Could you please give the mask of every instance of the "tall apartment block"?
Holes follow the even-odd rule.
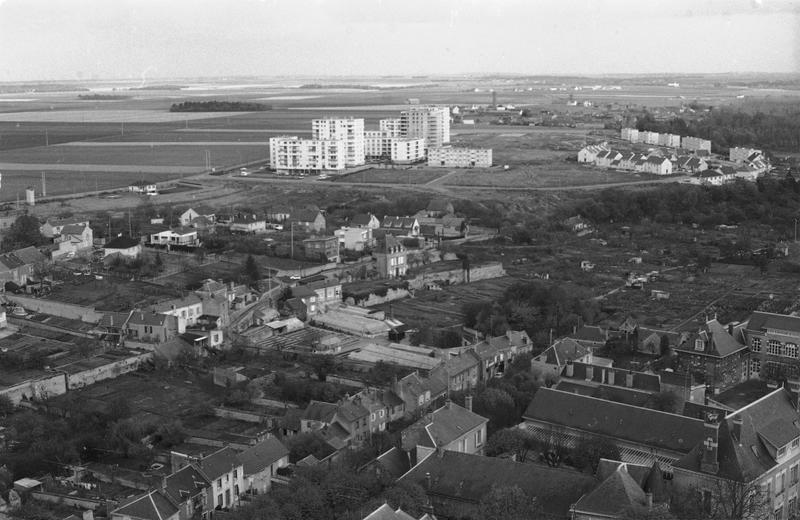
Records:
[[[410,106],[407,110],[401,111],[400,125],[401,137],[424,138],[426,148],[442,146],[450,141],[450,113],[448,107],[421,106]]]
[[[401,118],[388,118],[386,119],[381,119],[379,122],[379,131],[384,133],[388,137],[401,137]]]
[[[345,163],[347,167],[359,166],[365,164],[364,119],[344,118],[326,118],[312,120],[312,140],[324,140],[345,141]]]
[[[271,168],[280,173],[312,173],[322,171],[338,171],[346,169],[346,141],[340,140],[300,139],[296,136],[280,136],[269,139]]]

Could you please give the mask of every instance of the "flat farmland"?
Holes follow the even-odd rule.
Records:
[[[440,170],[409,168],[374,168],[339,177],[334,180],[338,182],[359,183],[411,184],[425,184],[441,177],[446,174],[448,170]]]
[[[99,190],[103,191],[127,187],[134,181],[145,180],[156,182],[168,181],[176,177],[176,173],[136,171],[113,171],[103,168],[102,171],[75,171],[53,170],[48,169],[46,173],[46,187],[47,195],[51,196]],[[38,196],[41,196],[41,170],[12,170],[2,169],[2,189],[0,189],[0,200],[5,202],[13,201],[17,198],[24,200],[26,187],[33,186]]]
[[[78,123],[147,123],[180,122],[191,120],[238,116],[244,112],[169,112],[168,106],[166,110],[109,109],[69,110],[62,110],[11,112],[0,113],[0,121],[9,122],[55,122]]]
[[[268,157],[268,149],[260,143],[251,144],[243,143],[238,146],[220,146],[201,144],[194,146],[171,145],[159,146],[142,143],[138,146],[111,146],[105,143],[98,146],[56,146],[0,151],[0,169],[4,164],[61,165],[63,169],[76,169],[84,165],[125,165],[130,170],[136,170],[136,166],[181,167],[193,167],[198,174],[205,167],[205,150],[210,151],[211,166],[221,166],[255,161]]]

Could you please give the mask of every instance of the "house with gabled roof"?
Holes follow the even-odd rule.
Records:
[[[379,243],[377,250],[373,254],[376,260],[378,274],[383,278],[400,278],[406,275],[408,267],[407,257],[408,255],[406,248],[399,239],[391,235],[386,235],[383,240]]]
[[[524,427],[541,441],[548,443],[557,442],[572,448],[580,439],[595,437],[612,441],[619,449],[624,462],[651,464],[656,460],[663,464],[668,465],[682,457],[703,439],[703,421],[674,414],[572,393],[541,386],[523,415]]]
[[[439,378],[446,381],[448,392],[453,391],[458,392],[476,388],[481,380],[481,359],[472,348],[460,353],[445,360],[445,362],[431,371],[431,376]]]
[[[385,216],[381,224],[380,229],[384,230],[387,234],[398,236],[418,237],[420,233],[420,225],[416,217]]]
[[[433,404],[447,395],[448,386],[446,380],[435,373],[426,378],[421,377],[417,372],[413,372],[393,382],[392,387],[393,392],[404,402],[404,413],[409,416],[420,410],[425,410]]]
[[[575,329],[568,337],[589,348],[595,349],[604,347],[609,337],[607,330],[597,326],[583,325],[580,327]]]
[[[290,225],[294,227],[295,230],[301,230],[307,232],[314,232],[318,233],[326,231],[326,220],[321,211],[305,209],[292,212],[291,216],[289,217]]]
[[[51,252],[51,256],[54,260],[62,258],[68,258],[80,253],[90,251],[93,245],[93,233],[91,228],[88,224],[82,223],[66,225],[62,227],[60,234],[54,237]]]
[[[40,232],[47,238],[52,239],[62,234],[63,229],[68,226],[89,226],[91,222],[87,219],[79,217],[71,217],[62,219],[54,218],[48,218],[40,227]]]
[[[591,363],[594,357],[591,349],[570,338],[563,338],[558,340],[552,345],[540,354],[533,357],[531,361],[531,370],[540,371],[543,375],[550,374],[554,376],[559,376],[569,361],[578,361],[587,363]]]
[[[189,464],[164,477],[162,484],[162,490],[175,503],[179,504],[180,512],[179,518],[182,520],[190,518],[196,515],[200,515],[211,509],[210,495],[211,481],[193,464]]]
[[[201,459],[198,464],[198,468],[211,483],[210,496],[210,508],[230,509],[239,505],[240,497],[244,492],[244,475],[243,466],[236,451],[229,447],[224,447]]]
[[[717,503],[732,500],[732,491],[740,496],[754,493],[759,510],[753,511],[757,517],[790,518],[798,512],[800,452],[800,382],[790,382],[787,387],[778,388],[759,399],[725,416],[714,414],[706,416],[704,437],[695,444],[689,453],[673,465],[673,486],[676,492],[684,495],[687,500],[693,497],[698,504],[711,508]]]
[[[289,450],[281,441],[274,437],[271,437],[239,453],[239,459],[242,464],[244,475],[244,492],[248,494],[262,494],[268,492],[272,486],[272,478],[276,476],[278,469],[288,466],[289,462]]]
[[[167,494],[159,490],[150,490],[143,494],[138,495],[123,503],[118,507],[110,512],[110,518],[113,520],[179,520],[179,507]]]
[[[401,432],[401,449],[408,454],[413,465],[424,458],[428,454],[435,450],[456,451],[463,453],[483,454],[487,438],[486,431],[488,420],[472,411],[472,397],[467,395],[465,408],[448,400],[442,407],[424,416]]]
[[[742,339],[741,332],[732,326],[726,328],[714,318],[703,324],[695,331],[684,333],[678,345],[674,346],[674,351],[677,355],[679,370],[691,372],[696,379],[705,383],[708,390],[716,394],[721,392],[747,379],[748,375],[749,352],[747,346]]]
[[[571,520],[616,520],[638,511],[647,512],[655,509],[667,511],[665,487],[663,474],[657,461],[651,467],[602,459],[595,474],[600,484],[581,497],[571,509]]]
[[[300,432],[304,433],[322,428],[329,425],[333,422],[338,406],[336,403],[330,403],[321,401],[311,400],[300,418]]]
[[[370,213],[363,213],[355,215],[351,218],[349,223],[351,227],[364,228],[379,229],[381,226],[381,222],[374,214]]]
[[[404,511],[400,508],[394,509],[386,503],[384,503],[376,509],[363,518],[363,520],[417,520],[412,516]],[[418,520],[435,520],[436,519],[425,512]]]
[[[129,237],[119,236],[107,242],[103,245],[103,257],[105,258],[109,256],[116,255],[123,258],[134,259],[140,257],[142,250],[142,246],[139,240]]]
[[[454,213],[454,206],[448,199],[435,198],[430,200],[425,209],[426,216],[431,217],[441,217],[446,215],[450,215]]]

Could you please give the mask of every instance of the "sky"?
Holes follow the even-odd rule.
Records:
[[[770,72],[800,72],[800,0],[0,0],[0,81],[100,79],[135,79],[237,76],[354,76],[501,73],[532,74],[580,74]]]

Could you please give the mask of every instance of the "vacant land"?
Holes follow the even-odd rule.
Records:
[[[167,111],[124,109],[115,109],[108,108],[100,110],[61,110],[0,113],[0,121],[17,122],[57,122],[80,123],[148,123],[171,122],[182,122],[186,120],[193,120],[213,118],[238,116],[242,112],[189,113],[174,113]]]
[[[339,182],[362,183],[408,184],[425,184],[441,177],[446,174],[448,170],[421,169],[408,167],[409,168],[377,168],[361,171],[334,179]]]
[[[77,281],[55,286],[48,299],[94,308],[101,311],[125,311],[134,308],[146,307],[164,299],[182,297],[182,292],[162,286],[144,282],[126,281],[98,280],[89,277],[86,281]]]

